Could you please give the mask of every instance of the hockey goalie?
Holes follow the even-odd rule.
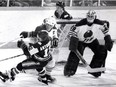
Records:
[[[94,54],[90,63],[89,66],[94,69],[95,68],[99,68],[103,67],[107,56],[107,51],[111,51],[113,44],[113,42],[110,35],[108,34],[109,28],[109,23],[108,21],[104,21],[97,19],[96,12],[92,10],[88,11],[88,12],[86,16],[86,18],[84,18],[77,23],[73,26],[72,25],[71,31],[70,31],[68,36],[70,39],[70,43],[69,48],[70,52],[68,57],[67,62],[64,68],[64,75],[67,76],[72,76],[76,73],[80,59],[77,56],[75,52],[78,50],[79,51],[81,55],[83,55],[85,48],[88,47],[91,49]],[[100,44],[95,34],[98,33],[95,31],[101,31],[103,33],[105,42],[105,45],[100,45]],[[88,73],[97,78],[102,75],[101,74],[102,72],[98,71],[100,72],[88,72]]]

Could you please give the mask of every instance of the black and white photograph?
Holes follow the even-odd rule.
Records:
[[[116,27],[116,0],[0,0],[0,87],[116,87]]]

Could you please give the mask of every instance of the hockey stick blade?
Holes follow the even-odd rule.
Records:
[[[105,67],[95,68],[91,68],[87,62],[85,60],[78,50],[77,49],[75,53],[76,55],[82,62],[86,67],[89,73],[90,72],[101,72],[106,70],[106,68]]]
[[[91,68],[88,64],[86,67],[88,71],[89,72],[93,73],[94,72],[99,72],[106,71],[106,68],[103,67],[99,68]]]

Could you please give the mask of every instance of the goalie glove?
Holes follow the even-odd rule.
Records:
[[[104,33],[102,34],[106,34],[105,35],[109,32],[109,28],[107,24],[107,23],[103,23],[105,24],[102,26],[103,27],[99,29]]]
[[[110,35],[107,35],[104,37],[106,49],[109,51],[111,51],[111,50],[113,46],[113,42],[115,41],[112,40]]]
[[[70,31],[67,36],[67,37],[69,40],[72,36],[78,38],[77,34],[78,33],[74,31]]]
[[[76,27],[74,24],[70,29],[70,31],[75,31]]]

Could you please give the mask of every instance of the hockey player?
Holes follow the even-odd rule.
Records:
[[[81,20],[73,26],[72,26],[70,34],[69,32],[69,37],[71,33],[71,35],[69,49],[70,51],[67,62],[64,68],[64,75],[66,76],[70,76],[74,75],[78,67],[79,61],[80,61],[78,57],[76,56],[75,52],[78,48],[78,50],[81,54],[82,56],[85,48],[85,47],[89,47],[93,52],[94,54],[90,64],[91,69],[92,68],[99,68],[103,66],[105,59],[106,61],[107,54],[107,50],[111,51],[113,43],[112,42],[110,35],[108,34],[109,28],[107,25],[109,24],[109,22],[100,20],[96,18],[96,14],[95,11],[91,10],[89,12],[88,10],[87,17]],[[104,35],[105,45],[100,45],[97,38],[96,39],[95,32],[96,34],[95,30],[98,31],[96,30],[100,30],[102,31]],[[87,72],[90,74],[97,78],[97,77],[101,76],[101,72],[93,72],[95,73]]]
[[[36,27],[35,31],[29,32],[24,31],[19,35],[23,36],[23,38],[31,37],[30,38],[32,37],[32,41],[33,40],[35,39],[33,38],[35,35],[35,34],[42,30],[47,30],[49,34],[49,35],[52,39],[51,48],[54,49],[58,46],[58,41],[57,30],[57,26],[56,21],[54,17],[48,17],[50,18],[46,18],[43,20],[43,24],[39,26]],[[46,68],[46,72],[49,76],[51,73],[51,72],[55,65],[55,60],[53,59],[52,63],[45,67]],[[54,78],[52,77],[49,78],[54,81]]]
[[[52,39],[52,47],[57,47],[58,45],[58,40],[57,27],[56,19],[55,18],[51,16],[51,17],[46,18],[43,20],[43,24],[39,26],[37,26],[35,30],[31,32],[29,32],[25,31],[21,32],[20,36],[21,35],[25,38],[29,37],[33,37],[35,33],[36,31],[36,33],[42,30],[47,30],[49,34],[49,35]]]
[[[17,74],[24,70],[29,69],[36,69],[38,72],[38,76],[39,74],[38,80],[46,84],[48,84],[48,82],[54,82],[52,81],[56,79],[55,78],[53,79],[50,74],[48,76],[48,72],[47,74],[45,67],[49,66],[49,65],[53,64],[54,67],[53,59],[51,54],[49,50],[50,50],[51,42],[51,37],[49,36],[47,31],[45,30],[41,30],[41,31],[33,33],[36,36],[33,38],[36,38],[36,42],[32,43],[30,43],[27,45],[23,40],[19,40],[17,44],[18,47],[22,49],[25,55],[28,56],[27,59],[26,59],[18,64],[17,65],[16,67],[11,69],[9,72],[9,74],[3,74],[1,71],[0,74],[1,80],[5,82],[8,79],[14,80],[16,75]]]
[[[61,1],[58,1],[56,4],[56,9],[54,13],[54,16],[55,14],[56,19],[62,19],[71,20],[73,18],[65,9],[65,3]],[[59,37],[60,35],[60,34],[64,28],[66,24],[61,24],[60,27],[59,32],[58,30],[59,33]]]
[[[60,1],[59,0],[56,4],[56,9],[54,13],[55,17],[59,19],[70,19],[68,20],[72,19],[72,17],[65,9],[65,3]]]

